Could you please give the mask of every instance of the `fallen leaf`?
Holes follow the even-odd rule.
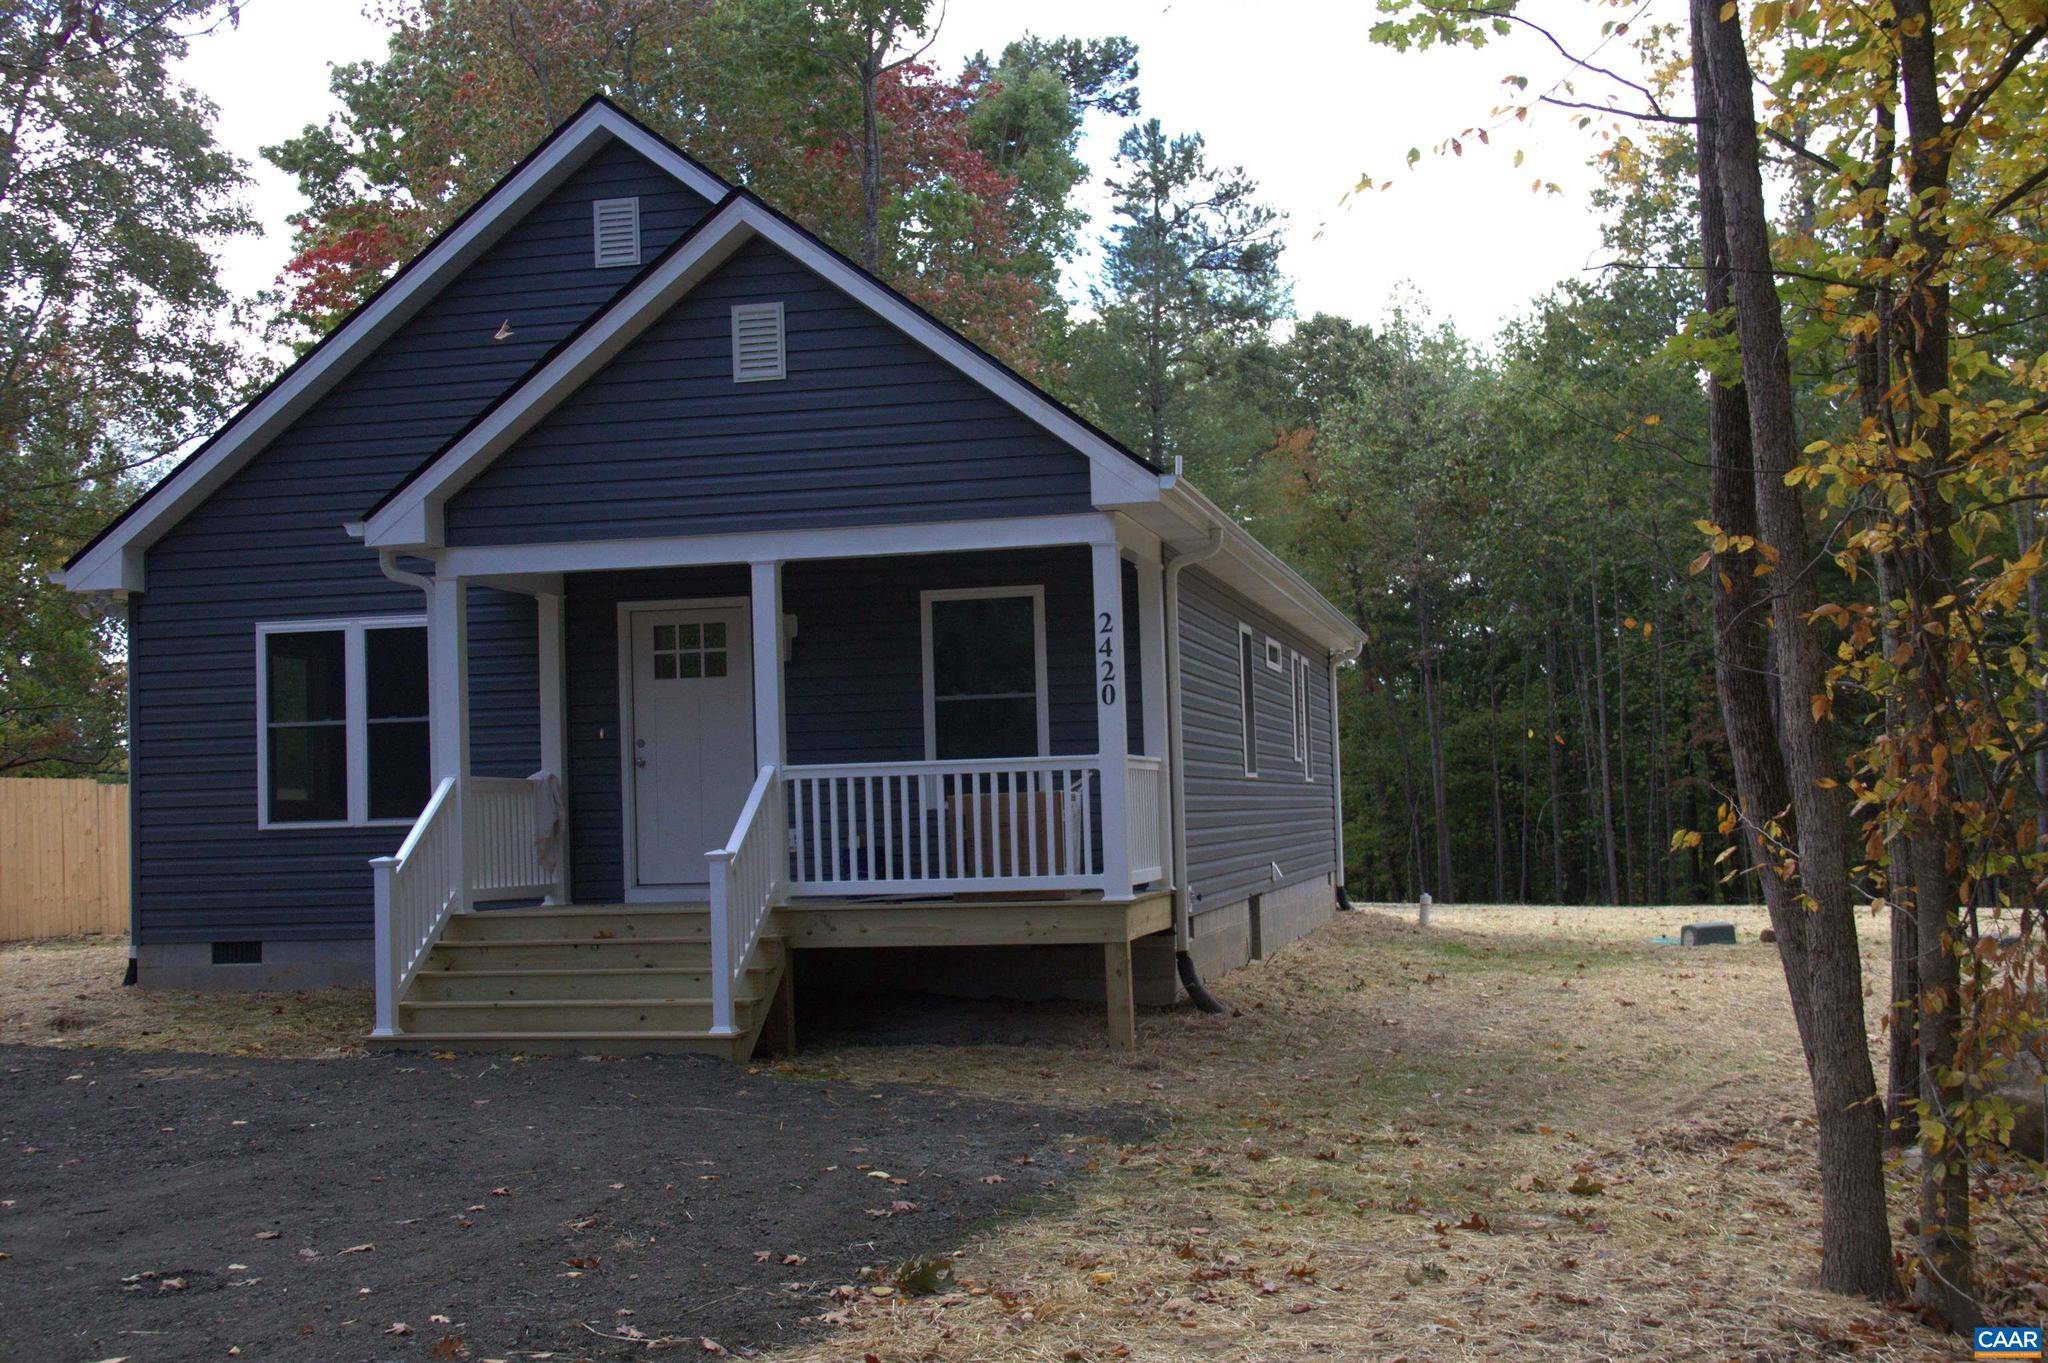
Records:
[[[342,1254],[353,1254],[371,1252],[375,1250],[375,1244],[371,1242],[366,1242],[361,1244],[350,1246],[338,1252]]]
[[[386,1335],[399,1336],[407,1336],[413,1333],[412,1328],[404,1322],[395,1322],[381,1333]]]

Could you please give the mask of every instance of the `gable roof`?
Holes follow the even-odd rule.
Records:
[[[601,96],[594,96],[304,355],[68,560],[58,580],[74,591],[137,591],[143,588],[144,554],[150,545],[208,497],[272,439],[301,416],[544,197],[557,188],[611,139],[622,142],[708,200],[717,202],[731,190],[721,178]]]
[[[429,549],[442,543],[440,510],[444,503],[750,240],[761,239],[773,245],[1090,461],[1093,498],[1099,506],[1157,499],[1160,471],[746,189],[734,189],[699,223],[654,260],[613,301],[560,343],[519,381],[366,513],[364,542],[379,549]]]

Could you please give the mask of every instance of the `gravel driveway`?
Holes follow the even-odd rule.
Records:
[[[598,1060],[387,1055],[316,1062],[8,1047],[0,1048],[0,1359],[55,1363],[239,1358],[316,1361],[495,1357],[557,1350],[563,1359],[647,1357],[647,1339],[687,1340],[690,1356],[776,1344],[830,1305],[830,1292],[866,1266],[886,1267],[957,1247],[974,1223],[999,1214],[1090,1157],[1089,1137],[1134,1138],[1144,1124],[1128,1110],[1087,1112],[996,1103],[941,1091],[799,1082],[695,1057]]]

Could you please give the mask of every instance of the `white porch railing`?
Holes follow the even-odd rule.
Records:
[[[720,1035],[738,1034],[734,993],[751,954],[772,911],[784,894],[789,862],[785,806],[781,782],[773,764],[762,767],[726,846],[708,853],[713,1003],[711,1032]]]
[[[1127,760],[1127,820],[1130,875],[1134,885],[1164,877],[1164,849],[1167,839],[1164,817],[1166,808],[1164,764],[1158,756],[1131,755]]]
[[[541,778],[499,778],[469,776],[461,789],[468,833],[466,864],[471,901],[561,894],[560,871],[542,864],[535,787]]]
[[[944,893],[1101,887],[1100,764],[1089,757],[815,765],[786,768],[793,863],[792,892],[801,894]]]
[[[399,1000],[453,913],[465,912],[478,900],[566,895],[563,873],[542,864],[534,787],[542,778],[443,777],[395,856],[372,858],[374,893],[374,969],[376,996],[374,1036],[396,1036]]]

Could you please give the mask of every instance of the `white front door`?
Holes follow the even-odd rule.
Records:
[[[706,853],[725,845],[755,777],[749,612],[744,605],[695,608],[628,608],[631,646],[628,747],[634,810],[634,877],[637,887],[702,885],[708,882]]]

